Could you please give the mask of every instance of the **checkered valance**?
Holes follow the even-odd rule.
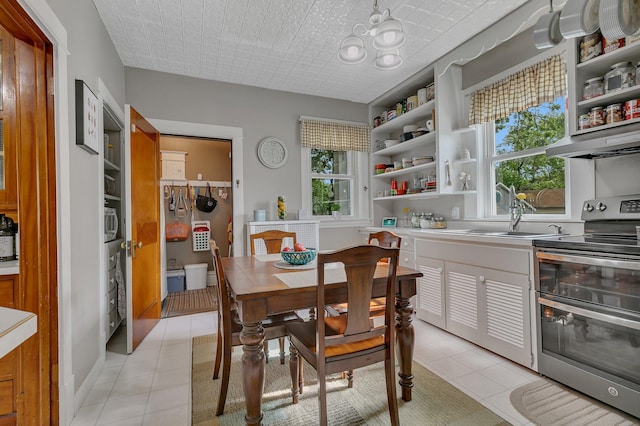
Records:
[[[469,124],[476,124],[490,122],[547,102],[552,102],[557,98],[566,94],[567,87],[566,80],[566,63],[562,55],[558,54],[522,70],[504,79],[478,90],[471,95],[471,103],[469,117]]]
[[[363,123],[360,126],[356,123],[352,124],[347,124],[333,121],[311,120],[301,118],[301,143],[302,147],[338,151],[352,151],[369,152],[370,144],[370,130],[367,124]]]

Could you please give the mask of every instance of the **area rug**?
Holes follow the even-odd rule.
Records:
[[[573,426],[586,425],[610,426],[617,425],[640,425],[640,420],[574,390],[547,379],[540,379],[513,390],[510,395],[511,402],[515,409],[536,425],[569,425]]]
[[[401,425],[510,425],[501,418],[459,390],[425,368],[413,362],[414,385],[411,402],[401,401],[398,385],[399,413]],[[192,389],[192,426],[229,425],[244,425],[245,405],[241,381],[241,347],[235,347],[232,356],[231,377],[224,415],[216,417],[215,413],[221,379],[212,380],[215,340],[215,334],[193,338]],[[355,370],[354,388],[348,390],[346,381],[338,375],[327,378],[327,404],[329,408],[328,419],[330,425],[389,425],[383,362],[376,365]],[[292,405],[290,394],[291,383],[288,362],[282,366],[275,357],[271,357],[276,361],[266,364],[265,385],[262,407],[264,413],[263,424],[283,426],[311,425],[318,423],[317,377],[312,367],[305,365],[305,387],[298,404]]]
[[[217,297],[215,293],[215,287],[211,286],[204,289],[188,290],[180,292],[169,293],[162,304],[161,318],[166,318],[197,313],[212,311],[217,309]]]

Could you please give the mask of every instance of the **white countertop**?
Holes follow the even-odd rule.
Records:
[[[30,312],[23,311],[2,307],[0,307],[0,359],[25,341],[37,331],[37,316]]]
[[[11,260],[13,261],[1,262],[0,263],[0,276],[7,275],[15,275],[19,274],[19,260]]]

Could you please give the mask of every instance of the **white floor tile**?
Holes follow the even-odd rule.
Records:
[[[484,400],[483,403],[484,404],[505,419],[514,424],[522,425],[529,422],[526,418],[521,415],[511,404],[510,399],[511,390],[506,390],[490,397]]]
[[[507,366],[508,362],[503,362],[478,371],[482,374],[508,389],[513,389],[530,382],[531,379],[521,374],[516,370],[512,369]]]
[[[154,376],[151,391],[156,391],[170,388],[191,383],[190,382],[190,376],[191,372],[189,366],[182,366],[182,367],[168,371],[157,371]]]
[[[142,375],[137,375],[133,377],[125,376],[120,377],[115,384],[111,393],[109,396],[109,400],[111,400],[130,397],[135,395],[146,394],[150,392],[154,376],[154,373]]]
[[[189,401],[190,384],[176,386],[172,388],[153,391],[149,394],[149,399],[146,408],[146,413],[151,413],[176,408],[187,405]]]
[[[449,381],[467,391],[478,400],[482,400],[506,390],[506,388],[478,372],[474,372],[451,380]]]
[[[142,422],[142,418],[144,415],[149,394],[142,394],[124,398],[116,399],[107,401],[97,424],[100,425],[110,424],[116,422],[124,422],[130,419],[139,419],[139,426]]]
[[[115,383],[116,382],[107,382],[105,383],[97,383],[92,389],[83,403],[83,405],[93,405],[99,403],[105,402],[108,398]]]
[[[428,368],[439,376],[445,379],[453,379],[465,375],[469,374],[473,372],[473,370],[450,357],[447,357],[428,363]]]
[[[142,424],[144,426],[169,426],[186,425],[190,424],[190,412],[189,405],[183,405],[183,406],[167,410],[146,414]]]
[[[83,405],[78,411],[75,416],[70,426],[84,426],[95,425],[99,418],[102,412],[105,403],[99,403],[97,404]]]

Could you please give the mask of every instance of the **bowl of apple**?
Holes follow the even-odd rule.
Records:
[[[284,247],[281,252],[283,260],[292,265],[304,265],[314,260],[316,256],[317,251],[313,248],[307,248],[301,243],[296,243],[293,248],[289,247]]]

